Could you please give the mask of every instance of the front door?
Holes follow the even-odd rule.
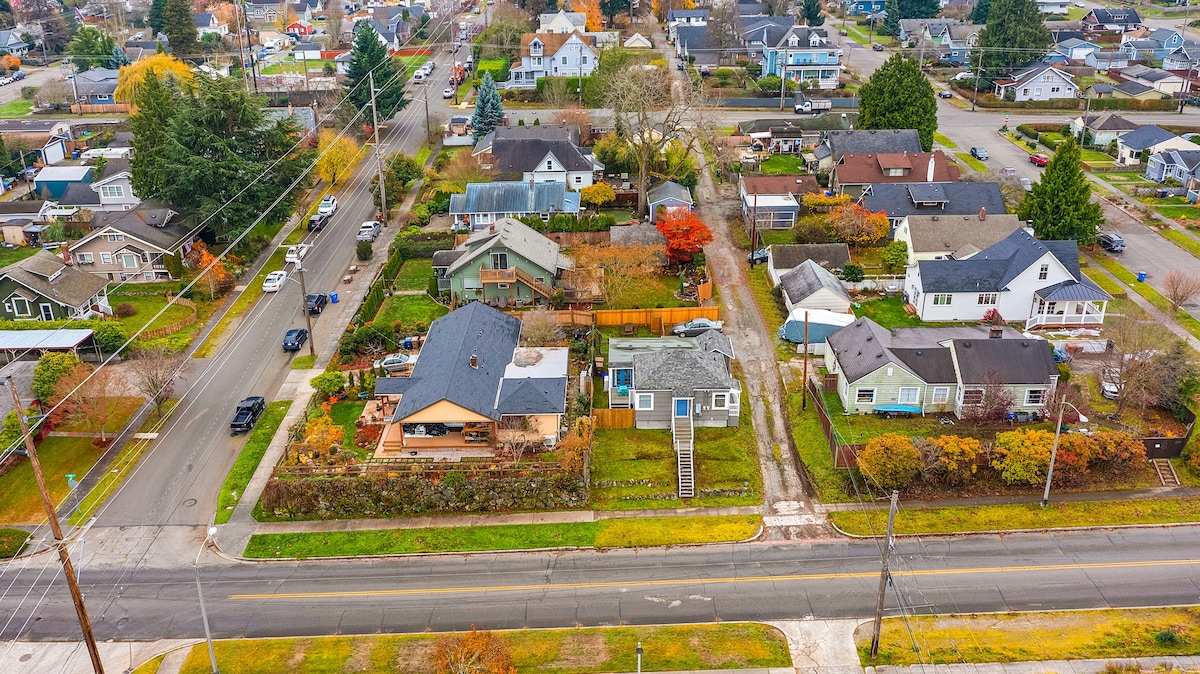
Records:
[[[42,320],[47,321],[54,320],[53,310],[51,305],[47,304],[41,304],[40,307]]]
[[[690,399],[675,399],[675,408],[674,417],[688,417],[690,414]]]

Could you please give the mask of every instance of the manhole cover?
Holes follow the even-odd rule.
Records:
[[[196,505],[198,500],[194,499],[187,499],[181,504],[186,507],[191,507]]]
[[[19,659],[20,662],[25,662],[29,661],[32,657],[32,655],[30,654],[23,654]]]
[[[126,617],[118,620],[116,624],[116,629],[119,631],[123,630],[129,623],[129,619]]]

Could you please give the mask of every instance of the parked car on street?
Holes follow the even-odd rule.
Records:
[[[986,149],[980,146],[975,146],[970,148],[970,155],[975,158],[979,160],[986,160],[990,158]]]
[[[1019,180],[1023,188],[1027,192],[1032,192],[1032,183],[1031,179],[1022,176]]]
[[[884,46],[878,43],[873,43],[871,49],[876,52],[880,52],[884,51]]]
[[[375,221],[369,221],[361,224],[356,237],[356,241],[367,241],[374,242],[379,235],[381,227],[379,222]]]
[[[326,215],[314,215],[309,218],[307,226],[309,231],[320,231],[330,222],[330,216]]]
[[[314,315],[320,315],[327,304],[329,300],[328,295],[323,293],[315,293],[313,294],[308,294],[305,299],[305,305],[309,314]]]
[[[297,263],[301,261],[307,253],[309,249],[308,244],[299,244],[288,248],[285,254],[285,263]]]
[[[338,205],[336,196],[330,195],[326,195],[322,200],[318,208],[317,213],[319,215],[332,215],[336,210]]]
[[[375,361],[373,365],[375,370],[381,369],[388,374],[392,374],[400,372],[408,372],[417,361],[419,354],[410,354],[396,353],[388,355],[381,359]]]
[[[942,90],[937,93],[939,98],[945,99],[949,99],[953,97],[953,93],[948,90]]]
[[[445,88],[442,93],[443,99],[450,99],[454,97],[455,90],[452,88]]]
[[[240,401],[235,408],[235,413],[230,423],[231,435],[251,430],[265,409],[265,399],[260,396],[251,396]]]
[[[264,280],[262,287],[263,292],[277,292],[282,288],[287,278],[287,273],[281,270],[269,273]]]
[[[677,336],[690,337],[694,337],[708,330],[715,330],[720,331],[723,326],[723,321],[713,320],[705,318],[695,318],[685,322],[675,325],[672,332]]]
[[[1099,244],[1102,249],[1110,252],[1119,253],[1125,250],[1126,245],[1123,239],[1119,234],[1113,233],[1101,233],[1098,239]]]
[[[296,351],[300,350],[307,340],[309,335],[307,330],[302,328],[295,328],[288,331],[285,335],[282,344],[282,348],[286,351]]]
[[[1042,167],[1046,166],[1049,162],[1049,157],[1045,154],[1041,153],[1038,153],[1030,155],[1029,160],[1032,164]]]

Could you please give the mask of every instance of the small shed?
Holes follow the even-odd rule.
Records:
[[[92,360],[91,355],[98,361],[100,354],[93,339],[93,331],[89,329],[42,329],[38,330],[0,330],[0,348],[5,364],[20,359],[35,360],[44,352],[70,352],[83,359]]]
[[[785,304],[790,312],[798,308],[807,309],[821,309],[841,313],[850,313],[851,298],[839,279],[810,258],[780,277]]]
[[[654,220],[657,221],[659,208],[669,209],[684,208],[690,211],[694,209],[694,201],[688,188],[674,181],[666,181],[647,191],[647,203],[649,212],[653,215]]]
[[[648,49],[653,47],[651,40],[648,37],[644,36],[639,32],[637,32],[625,39],[623,46],[626,48],[644,48]]]
[[[40,195],[45,189],[48,199],[55,200],[61,198],[69,185],[74,184],[90,184],[94,179],[93,166],[49,166],[39,171],[34,180],[34,190]]]

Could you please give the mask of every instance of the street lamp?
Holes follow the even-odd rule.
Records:
[[[1044,492],[1041,507],[1047,507],[1049,503],[1049,499],[1051,484],[1059,441],[1062,427],[1062,421],[1065,408],[1069,406],[1078,414],[1080,422],[1087,423],[1088,419],[1072,403],[1067,403],[1065,393],[1060,403],[1060,407],[1052,450]]]
[[[212,674],[219,674],[219,670],[216,661],[212,637],[203,596],[201,583],[198,568],[198,564],[200,556],[204,550],[212,536],[217,532],[217,528],[214,525],[207,530],[207,534],[193,563],[193,567],[199,602],[209,655]]]

